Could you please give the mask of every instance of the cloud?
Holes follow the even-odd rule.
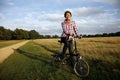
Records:
[[[26,21],[22,19],[17,19],[13,20],[6,24],[10,24],[6,26],[9,26],[12,30],[15,29],[17,28],[15,27],[27,30],[33,30],[33,29],[37,31],[41,34],[46,34],[44,35],[48,34],[53,35],[53,34],[57,34],[61,33],[61,23],[57,22],[42,21],[37,22],[37,23],[33,21],[36,20],[32,18],[31,20],[30,20],[28,19],[29,18],[25,19],[30,21],[27,21]],[[26,16],[29,17],[33,17],[31,16]]]
[[[88,7],[81,7],[79,8],[68,9],[66,10],[70,10],[74,15],[74,16],[79,17],[85,17],[89,16],[96,15],[104,13],[104,10],[100,9],[101,8]]]
[[[77,21],[76,22],[78,29],[81,33],[90,34],[103,33],[107,33],[120,31],[120,25],[119,27],[120,23],[119,24],[120,20],[120,19],[115,19],[117,18],[111,17],[113,16],[106,13],[100,15],[99,16],[93,17],[88,17],[82,18]]]
[[[52,21],[50,22],[55,21],[60,21],[64,19],[63,16],[63,14],[55,13],[51,14],[53,13],[46,13],[48,14],[43,14],[39,16],[39,20],[42,21]]]
[[[47,35],[55,35],[56,34],[60,36],[62,31],[62,30],[61,26],[55,25],[49,24],[51,25],[43,26],[42,26],[36,30],[38,31],[42,34]]]
[[[13,2],[9,2],[6,4],[13,6],[15,4]]]
[[[115,10],[115,13],[120,16],[120,9],[116,9],[118,10]]]
[[[6,5],[13,6],[15,3],[14,4],[13,0],[1,0],[0,3]]]
[[[0,19],[4,19],[5,17],[1,12],[0,15]]]
[[[115,5],[120,6],[120,0],[92,0],[92,1],[104,3],[112,5]]]

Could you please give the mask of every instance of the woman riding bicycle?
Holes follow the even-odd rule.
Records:
[[[70,11],[66,11],[64,14],[65,19],[64,22],[61,23],[63,31],[61,36],[61,40],[64,44],[62,53],[61,54],[61,59],[63,59],[65,55],[67,48],[69,49],[70,57],[71,61],[70,59],[71,62],[71,65],[74,66],[74,61],[72,56],[73,54],[73,47],[72,40],[69,40],[68,42],[69,37],[74,35],[72,34],[75,33],[77,37],[81,38],[80,34],[79,34],[77,29],[76,26],[75,21],[71,21],[71,19],[72,15]]]

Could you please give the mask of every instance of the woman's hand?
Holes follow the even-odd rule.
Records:
[[[70,32],[70,36],[72,36],[72,32]]]
[[[82,37],[82,35],[77,36],[79,37],[80,40]]]

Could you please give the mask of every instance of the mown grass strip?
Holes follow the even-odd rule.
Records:
[[[6,47],[20,42],[25,40],[0,40],[0,48]]]

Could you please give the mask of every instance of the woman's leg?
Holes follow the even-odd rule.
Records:
[[[62,40],[64,44],[63,49],[61,55],[61,59],[63,59],[67,50],[68,46],[68,40],[67,42],[66,38],[62,38]]]
[[[69,43],[69,48],[70,58],[71,66],[74,67],[74,63],[73,52],[73,44],[71,40]]]

